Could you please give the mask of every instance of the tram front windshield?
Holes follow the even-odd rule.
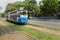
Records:
[[[22,11],[18,14],[19,16],[20,17],[28,17],[28,13],[24,11]]]

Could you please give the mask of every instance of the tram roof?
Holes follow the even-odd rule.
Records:
[[[20,8],[13,11],[7,13],[14,13],[20,11],[26,11],[26,12],[28,11],[24,10],[24,7],[20,7]]]

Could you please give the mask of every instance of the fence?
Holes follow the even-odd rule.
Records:
[[[54,16],[55,17],[51,16],[49,17],[30,17],[30,19],[58,19],[58,17]]]

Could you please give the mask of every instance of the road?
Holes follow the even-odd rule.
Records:
[[[31,24],[39,25],[42,26],[54,28],[59,28],[60,30],[60,20],[47,20],[35,19],[30,19],[29,22]]]

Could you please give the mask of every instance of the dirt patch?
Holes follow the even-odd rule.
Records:
[[[44,32],[52,35],[56,35],[56,36],[60,37],[60,31],[56,31],[51,29],[46,28],[42,28],[35,26],[30,25],[26,25],[24,26],[35,30],[36,30],[40,32]]]
[[[1,40],[33,40],[33,39],[26,35],[24,33],[17,30],[9,26],[5,23],[1,21],[0,20],[0,24],[1,32],[0,31],[1,35],[0,36]]]

